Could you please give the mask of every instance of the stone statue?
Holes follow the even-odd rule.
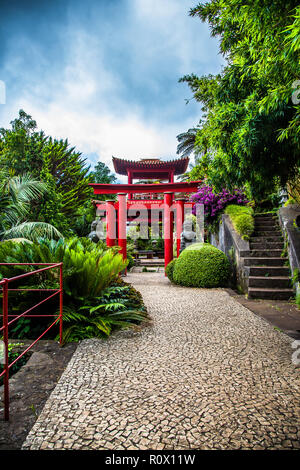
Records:
[[[100,240],[99,235],[101,236],[101,240],[103,238],[102,236],[103,234],[101,221],[95,220],[94,220],[91,225],[91,231],[88,237],[92,242],[96,243]]]
[[[183,222],[181,237],[180,249],[180,253],[186,248],[197,241],[196,238],[196,234],[197,233],[192,230],[192,225],[191,221],[187,221]]]

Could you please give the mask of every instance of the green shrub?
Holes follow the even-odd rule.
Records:
[[[296,204],[296,200],[294,198],[290,197],[284,204],[285,207],[291,204]]]
[[[182,252],[176,262],[173,274],[174,282],[181,285],[191,287],[202,287],[209,288],[225,286],[228,281],[230,273],[230,264],[225,254],[220,250],[209,244],[198,243],[190,246]]]
[[[296,295],[296,297],[295,302],[298,308],[300,309],[300,293],[299,291]]]
[[[63,262],[64,299],[63,306],[63,335],[64,341],[74,341],[86,338],[108,336],[115,328],[126,328],[133,327],[144,319],[146,312],[140,296],[130,285],[121,282],[118,275],[127,265],[116,247],[108,249],[102,242],[96,244],[87,239],[72,238],[68,240],[55,240],[39,239],[38,243],[24,243],[4,242],[0,243],[0,258],[2,262],[49,263]],[[14,324],[10,331],[11,338],[36,338],[45,330],[49,323],[49,318],[29,318],[23,317]],[[57,269],[53,269],[21,280],[16,287],[31,288],[58,288],[58,278]],[[11,313],[21,313],[40,301],[45,294],[41,292],[29,292],[10,292]],[[17,267],[7,266],[0,266],[0,277],[11,277],[37,268],[21,266]],[[47,314],[57,313],[58,297],[47,302]],[[43,312],[44,305],[34,311],[38,314]],[[51,329],[48,336],[53,337],[57,332]]]
[[[250,237],[254,230],[254,224],[253,209],[248,206],[230,205],[225,208],[225,213],[228,214],[232,222],[234,228],[241,237],[245,240],[249,240]]]
[[[203,247],[208,245],[207,243],[199,242],[195,243],[194,243],[190,245],[186,248],[184,249],[187,250],[198,250],[203,248]],[[211,244],[210,246],[212,246]]]
[[[117,248],[107,249],[106,245],[101,241],[96,244],[85,238],[80,239],[75,237],[70,239],[61,239],[57,241],[45,239],[39,239],[33,243],[23,242],[25,243],[3,242],[0,245],[0,258],[3,262],[18,263],[56,263],[63,262],[63,271],[64,293],[75,298],[81,299],[98,295],[102,289],[106,288],[118,275],[126,266],[128,262],[124,262],[121,254],[117,253]],[[25,271],[31,271],[36,269],[36,267],[27,267],[23,266],[11,267],[0,266],[0,279],[3,277],[11,277],[20,274]],[[45,271],[44,276],[39,276],[38,281],[55,281],[57,278],[57,270]],[[38,278],[33,276],[25,281],[36,284]]]
[[[234,227],[237,232],[241,235],[244,240],[249,240],[250,237],[254,230],[254,222],[253,217],[246,214],[242,214],[234,219]]]
[[[173,259],[166,267],[166,274],[168,278],[172,283],[173,281],[173,274],[175,266],[177,259]]]
[[[130,285],[119,279],[116,282],[102,291],[100,296],[88,300],[79,307],[75,305],[70,305],[64,308],[63,321],[64,325],[63,334],[63,342],[77,341],[88,338],[104,338],[110,335],[115,329],[123,329],[136,328],[139,323],[148,320],[147,312],[140,294]]]

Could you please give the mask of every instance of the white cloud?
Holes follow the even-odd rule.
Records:
[[[198,20],[188,17],[191,0],[130,0],[128,4],[130,13],[123,24],[120,18],[118,24],[110,24],[110,19],[94,16],[90,26],[79,18],[77,10],[72,11],[69,24],[63,32],[63,61],[57,64],[57,72],[52,76],[46,77],[47,65],[41,60],[42,54],[37,43],[31,42],[32,54],[38,63],[33,81],[22,82],[22,67],[12,67],[18,64],[17,51],[13,49],[12,59],[8,62],[16,75],[12,77],[20,80],[21,88],[13,102],[9,96],[3,115],[2,125],[7,126],[9,122],[17,116],[18,110],[22,108],[36,120],[39,128],[44,130],[47,135],[63,139],[68,138],[69,142],[85,155],[95,154],[112,169],[111,155],[129,159],[149,157],[175,158],[177,145],[176,135],[196,125],[200,116],[200,106],[193,108],[189,115],[186,111],[185,104],[176,87],[178,78],[185,73],[214,73],[209,64],[217,69],[220,60],[216,55],[216,41],[209,39],[208,28]],[[152,97],[155,101],[155,114],[149,115],[148,111]],[[171,88],[170,101],[161,105],[161,99]],[[101,29],[101,24],[106,27],[109,22],[111,36]],[[129,87],[132,93],[131,98],[127,95]],[[165,72],[162,82],[160,75]],[[187,98],[192,94],[187,91]],[[30,69],[27,75],[30,79]]]
[[[217,40],[210,37],[209,29],[207,25],[202,23],[199,19],[190,17],[189,12],[193,6],[191,0],[132,0],[132,12],[136,19],[136,25],[137,33],[144,42],[152,45],[148,48],[143,48],[143,53],[148,54],[163,54],[163,51],[167,51],[167,54],[173,54],[177,59],[177,67],[179,75],[193,72],[201,74],[208,73],[208,66],[211,74],[216,71],[211,69],[211,65],[217,65],[216,69],[223,61],[220,56],[216,57],[217,51]],[[201,70],[194,70],[195,64],[201,66]]]
[[[167,125],[163,128],[154,123],[150,125],[144,122],[138,115],[130,114],[121,117],[117,117],[111,114],[98,115],[93,112],[86,112],[82,114],[67,108],[64,103],[53,103],[46,109],[42,109],[37,105],[22,101],[22,107],[37,120],[38,124],[47,134],[60,138],[68,137],[69,142],[85,155],[95,153],[99,155],[99,159],[104,162],[112,169],[112,155],[119,157],[133,160],[145,157],[175,158],[177,143],[176,136],[181,130],[181,124],[171,126]],[[189,127],[189,122],[184,128]]]

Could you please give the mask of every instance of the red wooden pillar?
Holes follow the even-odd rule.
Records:
[[[164,248],[165,268],[172,261],[173,257],[173,215],[171,212],[172,199],[173,193],[171,192],[165,192],[164,195]]]
[[[105,202],[106,206],[106,243],[108,247],[114,246],[115,245],[116,233],[116,212],[114,206],[115,201],[113,200],[108,200]]]
[[[182,228],[184,219],[184,206],[185,200],[184,198],[180,198],[176,200],[176,228],[177,248],[177,257],[179,256],[180,248],[181,241],[180,238],[182,232]]]
[[[118,245],[120,246],[122,255],[124,260],[128,259],[127,258],[127,236],[126,232],[127,214],[127,210],[126,193],[118,193]]]
[[[132,182],[132,175],[130,171],[128,171],[128,184],[130,184],[131,186]],[[132,199],[132,194],[130,194],[132,193],[128,194],[128,199]]]

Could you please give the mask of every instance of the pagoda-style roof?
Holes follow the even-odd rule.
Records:
[[[129,171],[141,172],[144,170],[153,170],[159,174],[161,172],[166,172],[170,171],[174,172],[174,175],[179,175],[185,173],[189,162],[189,157],[181,158],[174,160],[165,161],[158,158],[143,158],[138,161],[127,160],[114,157],[112,157],[113,163],[116,173],[123,175],[127,175]]]

